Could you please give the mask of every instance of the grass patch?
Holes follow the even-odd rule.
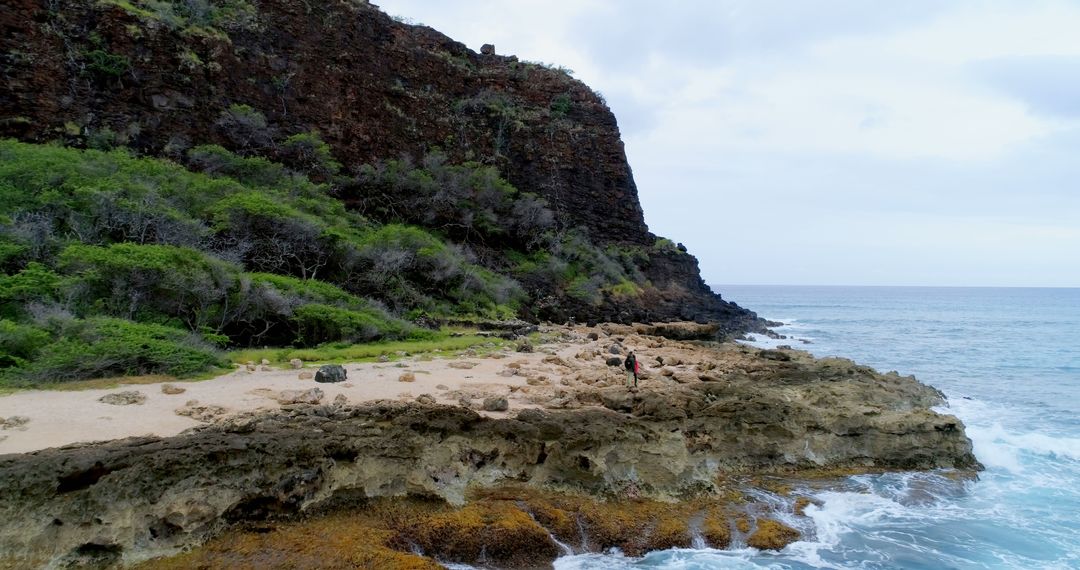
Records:
[[[258,362],[265,359],[274,364],[285,364],[294,358],[302,360],[306,363],[334,363],[372,361],[384,355],[393,360],[400,357],[396,353],[403,352],[413,355],[429,353],[436,351],[453,352],[480,347],[496,349],[506,346],[506,340],[473,334],[458,336],[443,335],[430,339],[381,342],[346,345],[334,343],[313,348],[272,348],[237,350],[228,353],[227,358],[235,363]]]

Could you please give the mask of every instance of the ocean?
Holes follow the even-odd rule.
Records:
[[[1080,289],[998,288],[717,286],[723,297],[786,325],[775,330],[789,339],[756,338],[752,343],[762,347],[788,344],[820,356],[844,356],[884,371],[896,370],[941,389],[949,398],[945,411],[963,419],[977,457],[986,468],[975,481],[960,481],[935,473],[902,473],[856,476],[828,489],[802,489],[822,502],[806,509],[814,527],[803,539],[776,553],[737,547],[723,551],[704,548],[660,551],[635,560],[614,553],[565,556],[555,563],[557,570],[824,568],[894,569],[1080,569]]]

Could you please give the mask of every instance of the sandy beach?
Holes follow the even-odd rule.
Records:
[[[318,387],[324,404],[343,399],[349,404],[383,399],[414,400],[426,394],[440,404],[468,405],[488,416],[501,417],[524,408],[546,405],[568,386],[585,382],[591,385],[609,385],[624,382],[622,368],[605,365],[611,345],[619,345],[621,354],[656,343],[656,338],[619,336],[623,343],[599,331],[597,341],[587,338],[590,329],[554,327],[562,333],[563,341],[540,345],[529,353],[502,351],[479,356],[431,354],[399,357],[393,362],[345,364],[347,380],[340,383],[317,383],[309,377],[319,366],[309,364],[300,370],[266,365],[241,366],[235,371],[209,380],[195,381],[174,381],[75,391],[37,390],[19,392],[0,397],[0,418],[25,417],[26,423],[0,430],[0,454],[28,452],[52,447],[138,436],[170,437],[205,422],[177,412],[185,409],[206,412],[204,419],[213,420],[240,412],[276,409],[301,393]],[[105,396],[135,391],[146,398],[141,403],[115,404],[99,401]],[[481,410],[484,398],[506,396],[510,409],[505,412]],[[165,394],[165,386],[183,389],[182,393]]]

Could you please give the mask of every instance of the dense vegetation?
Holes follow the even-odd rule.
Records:
[[[286,164],[235,154],[215,145],[183,149],[177,162],[132,156],[126,149],[88,150],[0,141],[0,378],[7,382],[50,382],[107,375],[158,373],[189,375],[222,363],[219,349],[256,346],[311,347],[321,344],[428,338],[437,333],[413,324],[418,317],[503,318],[515,315],[530,296],[533,282],[583,302],[600,303],[603,294],[636,295],[644,281],[637,269],[642,252],[598,250],[581,231],[556,231],[551,212],[540,198],[518,192],[489,167],[476,164],[450,165],[440,153],[432,153],[417,166],[399,161],[359,168],[354,176],[344,176],[315,132],[278,140],[262,134],[258,113],[238,105],[223,113],[221,123],[236,135],[238,149],[273,144],[273,155]],[[355,196],[347,210],[339,194]]]

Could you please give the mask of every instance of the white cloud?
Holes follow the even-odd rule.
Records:
[[[501,52],[571,67],[579,78],[605,94],[620,121],[647,218],[653,230],[685,242],[701,259],[705,278],[718,282],[1080,285],[1080,238],[1069,222],[1080,219],[1078,139],[1080,117],[1070,95],[1079,83],[1060,79],[1074,76],[1080,57],[1080,4],[1065,0],[916,2],[724,0],[659,4],[642,0],[457,1],[453,3],[383,0],[389,12],[411,15],[474,47],[493,41]]]

